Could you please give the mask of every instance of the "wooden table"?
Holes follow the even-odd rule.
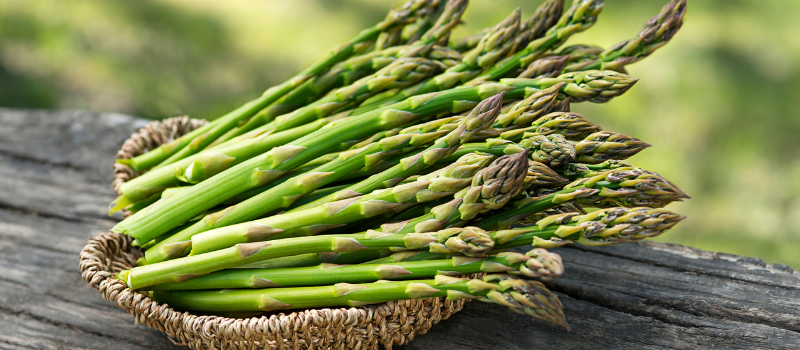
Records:
[[[566,276],[550,284],[564,303],[572,331],[568,332],[490,304],[473,302],[462,311],[416,339],[402,349],[605,349],[609,348],[638,349],[687,348],[748,349],[800,348],[800,273],[782,265],[770,265],[756,259],[703,251],[678,245],[643,243],[601,248],[572,247],[557,249],[566,262]],[[106,208],[114,196],[110,188],[112,157],[125,138],[147,122],[124,115],[71,111],[33,111],[0,109],[0,349],[181,349],[157,331],[134,324],[132,317],[107,301],[80,279],[78,253],[89,238],[109,229],[120,216],[108,217]]]

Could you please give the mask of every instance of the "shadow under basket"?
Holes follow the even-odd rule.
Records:
[[[108,232],[92,238],[80,253],[80,266],[83,280],[100,291],[103,298],[132,314],[136,322],[163,331],[172,342],[195,349],[377,349],[382,346],[390,350],[393,345],[403,345],[412,340],[416,334],[426,333],[433,325],[462,309],[466,300],[449,301],[444,298],[431,298],[420,300],[405,300],[351,308],[333,308],[311,309],[246,318],[234,318],[196,315],[175,310],[148,297],[147,293],[133,290],[127,287],[126,283],[113,277],[120,271],[131,268],[143,253],[139,247],[131,246],[132,238],[124,234]],[[150,123],[126,140],[115,158],[122,159],[134,157],[193,130],[206,122],[185,117],[178,117]],[[114,163],[114,190],[138,174],[126,165]]]

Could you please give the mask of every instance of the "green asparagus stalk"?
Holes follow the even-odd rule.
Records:
[[[518,143],[507,140],[499,139],[490,139],[482,143],[469,143],[465,144],[449,158],[442,159],[450,162],[452,157],[456,157],[475,152],[482,152],[496,155],[513,154],[529,148],[529,158],[534,161],[542,163],[554,168],[563,166],[575,159],[576,155],[575,146],[564,138],[564,136],[559,134],[551,134],[547,135],[532,135]]]
[[[651,145],[643,142],[637,138],[613,132],[605,131],[600,131],[587,136],[585,139],[575,143],[576,157],[577,162],[592,164],[601,163],[607,160],[624,160],[638,153]]]
[[[597,174],[589,174],[585,177],[580,177],[559,191],[542,197],[525,198],[514,202],[512,206],[503,211],[485,218],[476,224],[480,227],[489,230],[507,228],[524,218],[551,208],[563,203],[572,202],[583,205],[589,205],[597,207],[614,206],[635,206],[662,207],[674,201],[680,201],[689,197],[676,186],[656,173],[634,167],[611,169]]]
[[[446,297],[450,300],[472,298],[506,306],[518,313],[541,319],[568,329],[561,303],[555,295],[539,282],[520,279],[511,275],[492,274],[481,279],[467,279],[438,275],[435,279],[361,284],[340,283],[333,286],[232,290],[188,291],[154,291],[151,296],[156,300],[178,309],[209,312],[230,311],[268,311],[322,307],[345,306],[355,307],[396,300],[438,297]]]
[[[507,98],[523,98],[553,84],[545,86],[542,80],[515,79],[512,84],[494,83],[449,90],[443,92],[414,97],[402,102],[360,115],[346,118],[306,136],[271,150],[263,155],[252,158],[216,175],[211,179],[192,186],[192,190],[168,198],[145,211],[140,211],[116,225],[112,230],[130,235],[140,241],[147,241],[186,221],[204,211],[246,190],[266,184],[295,168],[326,153],[330,149],[346,141],[361,138],[443,112],[459,112],[472,106],[481,100],[505,90]],[[572,91],[587,90],[589,82],[605,79],[603,74],[591,74],[582,76],[590,80],[570,81],[564,89]],[[578,101],[595,99],[578,91],[582,96]],[[628,88],[619,86],[607,86],[621,92]],[[595,90],[598,95],[608,91],[600,88]],[[623,77],[620,73],[612,72],[613,77]],[[628,78],[629,85],[636,81]]]
[[[607,160],[603,162],[594,164],[578,163],[570,163],[564,168],[559,170],[561,175],[573,181],[582,178],[594,176],[618,168],[630,168],[635,166],[625,160]]]
[[[166,160],[186,147],[192,147],[196,151],[202,149],[214,139],[208,135],[215,134],[218,130],[226,130],[251,116],[304,82],[309,78],[318,74],[338,62],[345,60],[358,51],[359,47],[367,45],[376,39],[379,34],[394,27],[401,26],[414,22],[419,16],[427,14],[439,4],[439,0],[411,0],[399,9],[392,9],[384,20],[372,27],[365,30],[345,44],[339,47],[322,59],[281,84],[268,89],[262,96],[249,102],[233,111],[204,126],[144,154],[128,160],[118,160],[138,172],[151,168]]]
[[[602,53],[598,59],[591,63],[587,62],[580,65],[571,65],[569,69],[576,70],[605,69],[618,70],[627,65],[638,61],[648,56],[659,48],[667,44],[682,26],[686,10],[686,0],[672,0],[663,7],[660,13],[649,20],[635,38],[618,43]]]
[[[573,202],[566,202],[550,208],[543,211],[526,217],[520,220],[516,225],[525,227],[534,225],[538,221],[548,216],[569,213],[574,213],[585,214],[587,213],[581,205]],[[542,197],[557,192],[558,188],[538,188],[533,191],[529,191],[532,197]]]
[[[577,113],[554,112],[546,115],[536,120],[528,127],[515,129],[503,132],[498,138],[518,142],[533,136],[542,135],[558,134],[562,135],[568,140],[586,140],[589,136],[602,130],[600,127],[590,122]],[[587,147],[583,146],[582,150]]]
[[[145,254],[148,263],[158,262],[185,255],[192,245],[191,239],[194,235],[211,230],[228,226],[225,232],[238,232],[239,227],[230,225],[252,220],[279,208],[288,207],[304,195],[347,174],[374,163],[398,150],[409,146],[416,147],[426,144],[443,133],[438,127],[446,127],[447,123],[430,122],[408,129],[401,134],[385,138],[359,149],[341,153],[337,159],[298,176],[294,177],[243,202],[207,216],[193,225],[148,250]],[[467,141],[477,132],[491,124],[502,99],[502,94],[479,104],[474,113],[460,119],[455,129],[438,139],[427,151],[428,157],[423,157],[423,163],[428,158],[435,161],[443,149],[455,148],[463,142]],[[297,208],[323,208],[316,204],[326,198],[334,198],[344,193],[351,193],[348,187],[339,192],[333,193]],[[304,221],[290,221],[294,224],[280,229],[306,229],[307,224],[298,228],[296,224]],[[471,157],[464,161],[480,164]],[[420,166],[414,167],[412,162],[410,170],[419,170]],[[453,167],[457,167],[464,162],[457,162]],[[285,234],[289,235],[296,231],[291,230]],[[433,126],[437,128],[428,133]],[[328,228],[332,226],[318,226]],[[485,110],[481,109],[490,106]]]
[[[382,220],[374,225],[376,227],[380,226],[382,231],[388,231],[392,232],[397,231],[403,232],[402,230],[410,231],[412,226],[414,226],[418,223],[428,220],[427,224],[441,226],[441,222],[437,225],[437,221],[430,221],[438,216],[444,221],[444,212],[451,210],[455,207],[458,200],[446,201],[441,200],[432,203],[438,203],[429,209],[425,209],[420,212],[414,209],[406,211],[387,220]],[[567,179],[563,178],[550,168],[541,163],[529,161],[522,187],[528,189],[560,187],[569,182]],[[368,261],[357,256],[360,252],[347,252],[341,254],[341,258],[351,261],[356,261],[361,262]],[[440,212],[431,214],[435,207]],[[561,204],[557,207],[562,207],[574,204]],[[378,260],[377,262],[385,263],[390,261],[382,260]],[[451,217],[455,223],[456,217],[451,214]],[[391,224],[380,225],[386,222],[393,223]],[[419,229],[426,225],[422,224]],[[371,224],[368,228],[372,228]]]
[[[348,265],[326,264],[301,268],[245,269],[224,270],[201,276],[179,283],[169,283],[149,287],[148,290],[176,290],[265,288],[333,285],[337,283],[367,283],[382,280],[413,279],[433,278],[438,274],[457,276],[483,272],[494,273],[505,273],[548,281],[560,277],[564,270],[561,256],[541,248],[537,248],[525,254],[510,252],[504,252],[491,257],[475,258],[456,256],[448,259],[406,262],[391,264],[368,264]]]
[[[493,248],[494,242],[483,230],[466,228],[453,228],[429,233],[395,234],[373,231],[355,234],[310,236],[280,239],[263,242],[243,243],[225,249],[132,268],[127,272],[127,283],[130,288],[139,289],[159,284],[182,281],[195,277],[224,269],[268,259],[309,253],[328,252],[347,252],[371,249],[430,250],[437,253],[451,254],[458,253],[463,255],[480,257]]]
[[[361,79],[374,73],[394,62],[402,52],[410,48],[407,46],[397,46],[382,51],[372,52],[351,58],[346,61],[338,63],[327,71],[309,79],[293,90],[257,113],[239,126],[228,131],[206,147],[208,149],[253,130],[272,121],[276,117],[293,111],[303,106],[310,104],[319,99],[331,90],[350,85]]]
[[[521,23],[520,29],[509,52],[514,53],[526,46],[532,40],[538,39],[544,35],[550,27],[554,26],[562,15],[563,11],[563,0],[548,0],[538,7],[532,15]],[[481,30],[476,33],[463,38],[457,39],[451,42],[450,46],[455,49],[462,52],[466,52],[473,49],[482,41],[483,37],[493,29],[493,27],[489,27]]]
[[[341,253],[331,252],[309,253],[264,260],[248,264],[240,265],[233,267],[235,269],[270,269],[294,267],[301,267],[316,266],[322,264],[334,264],[336,265],[361,263],[367,261],[379,259],[394,254],[388,250],[363,250],[355,252],[352,256],[343,256]]]
[[[626,208],[618,207],[597,210],[588,214],[570,213],[561,214],[546,217],[540,220],[533,227],[496,231],[492,235],[496,242],[495,250],[509,249],[518,246],[531,244],[536,247],[550,248],[570,243],[576,243],[589,246],[596,246],[635,242],[643,239],[657,236],[662,234],[686,218],[665,209],[642,207]]]
[[[226,248],[236,244],[299,236],[314,235],[324,231],[385,213],[404,204],[432,201],[452,194],[469,185],[473,177],[492,160],[492,155],[473,155],[464,157],[449,167],[449,171],[439,172],[433,178],[416,181],[387,189],[373,192],[367,195],[333,202],[307,209],[294,211],[240,224],[226,226],[193,235],[191,241],[169,246],[169,248],[187,246],[191,246],[191,255],[195,255]]]

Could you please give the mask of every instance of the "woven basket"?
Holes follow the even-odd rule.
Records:
[[[394,344],[403,345],[414,339],[415,334],[424,334],[435,324],[462,309],[465,300],[451,301],[440,298],[398,301],[353,308],[315,309],[242,319],[211,316],[200,316],[174,310],[166,304],[160,304],[148,297],[146,293],[135,291],[127,287],[126,283],[113,277],[119,272],[135,266],[135,261],[144,254],[138,247],[131,246],[131,237],[118,233],[105,233],[91,239],[80,253],[80,265],[83,280],[100,291],[103,298],[114,303],[134,316],[135,322],[163,331],[172,342],[195,349],[376,349],[382,346],[390,350]],[[129,158],[143,153],[203,125],[204,121],[179,117],[149,124],[126,140],[116,158]],[[113,185],[116,192],[122,183],[139,175],[126,165],[115,163]]]

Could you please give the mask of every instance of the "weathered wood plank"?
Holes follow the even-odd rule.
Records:
[[[800,273],[785,266],[764,264],[761,260],[711,253],[681,246],[649,243],[600,248],[568,247],[558,249],[566,261],[567,275],[549,285],[563,300],[572,329],[570,333],[491,304],[475,302],[402,349],[490,349],[494,348],[527,349],[547,346],[551,349],[658,349],[683,348],[768,349],[800,348]],[[0,326],[0,349],[178,349],[159,332],[135,325],[131,316],[105,301],[79,278],[78,254],[87,239],[108,229],[119,217],[107,217],[106,210],[110,199],[111,159],[125,138],[145,122],[126,116],[73,111],[57,112],[0,109]]]

